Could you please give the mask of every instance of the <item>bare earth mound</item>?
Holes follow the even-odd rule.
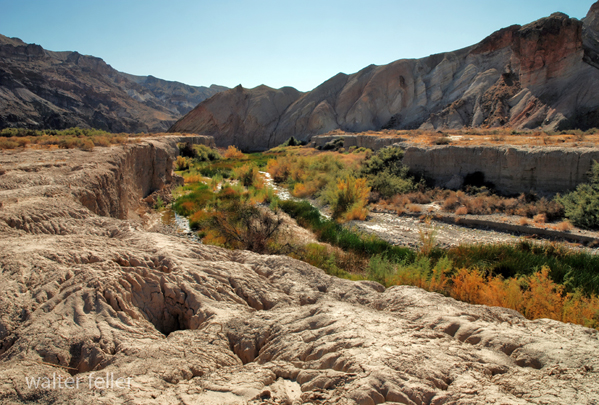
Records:
[[[590,329],[547,320],[529,321],[511,310],[470,305],[412,287],[385,288],[375,282],[353,282],[328,276],[322,271],[291,258],[230,251],[163,234],[146,232],[133,219],[140,198],[177,182],[170,173],[176,149],[172,138],[119,147],[99,148],[92,152],[69,150],[0,154],[0,403],[117,404],[259,404],[379,404],[599,404],[599,332]]]

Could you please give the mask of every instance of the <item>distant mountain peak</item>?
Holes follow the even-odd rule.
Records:
[[[164,131],[178,119],[206,98],[226,89],[222,86],[208,87],[189,86],[182,83],[165,81],[152,76],[134,76],[116,71],[102,59],[77,52],[48,52],[38,45],[25,43],[19,39],[0,35],[0,103],[3,107],[0,111],[0,127],[22,127],[38,129],[60,129],[72,126],[91,127],[116,132],[151,132]]]

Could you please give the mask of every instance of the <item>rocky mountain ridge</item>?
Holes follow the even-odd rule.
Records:
[[[582,21],[557,13],[524,26],[515,25],[495,32],[477,44],[460,50],[434,55],[420,59],[404,59],[382,66],[371,65],[352,75],[340,73],[309,92],[296,94],[275,104],[264,102],[281,90],[263,88],[229,90],[203,102],[173,126],[170,131],[202,133],[215,136],[216,144],[224,146],[237,139],[237,146],[247,149],[272,148],[292,136],[304,140],[337,129],[353,132],[386,129],[421,129],[433,130],[446,128],[481,127],[545,128],[550,129],[599,127],[599,30],[599,7],[596,3]]]
[[[73,52],[52,52],[34,44],[27,44],[17,38],[10,38],[0,35],[0,128],[11,127],[22,127],[36,129],[61,129],[74,126],[89,127],[115,132],[156,132],[166,130],[179,118],[188,112],[198,103],[226,88],[221,86],[199,87],[158,79],[152,76],[134,76],[117,71],[107,64],[102,59]]]

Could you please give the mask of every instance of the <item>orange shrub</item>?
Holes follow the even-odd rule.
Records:
[[[0,137],[0,149],[13,149],[19,146],[20,145],[16,142],[4,137]]]
[[[564,298],[562,294],[564,287],[555,283],[548,277],[549,271],[549,267],[543,266],[540,272],[534,274],[527,278],[528,284],[528,289],[524,294],[524,308],[521,309],[522,313],[529,319],[548,318],[562,320],[562,310],[564,302]]]
[[[599,297],[597,296],[586,297],[579,291],[568,294],[564,301],[562,321],[565,322],[570,322],[583,325],[592,328],[599,328]]]
[[[455,211],[456,216],[457,215],[464,215],[468,214],[468,209],[466,207],[463,206],[459,208]]]
[[[352,175],[339,180],[335,188],[327,197],[330,203],[334,218],[343,222],[356,215],[359,217],[367,214],[366,206],[368,201],[368,197],[370,193],[370,187],[367,186],[367,179],[363,178],[356,179]]]
[[[359,205],[354,205],[344,214],[343,219],[346,221],[357,220],[361,220],[361,221],[365,220],[369,213],[368,209],[363,206]]]
[[[200,175],[197,174],[195,175],[182,176],[184,177],[184,183],[189,184],[187,183],[192,183],[205,182],[211,180]]]
[[[535,215],[533,219],[533,222],[537,224],[543,224],[547,221],[547,217],[546,214],[542,213]]]
[[[202,240],[203,243],[208,245],[225,246],[226,242],[226,238],[222,236],[216,232],[211,230],[208,230]]]
[[[459,200],[458,199],[455,195],[450,195],[452,196],[447,197],[444,202],[443,205],[443,210],[448,211],[453,211],[457,208],[459,204]]]
[[[571,231],[573,228],[572,224],[569,221],[565,220],[556,225],[556,227],[555,227],[558,231],[565,232]]]
[[[240,159],[244,157],[244,154],[238,149],[234,146],[230,145],[227,150],[224,154],[225,158],[232,159]]]
[[[278,159],[270,159],[267,163],[266,170],[272,177],[275,182],[280,183],[286,181],[290,174],[290,161],[285,158],[280,158]]]
[[[412,213],[418,213],[422,211],[422,208],[418,205],[412,204],[410,204],[406,206],[406,209]]]
[[[484,295],[481,290],[484,284],[484,277],[476,270],[470,270],[463,268],[458,270],[456,275],[452,279],[452,287],[451,296],[456,299],[467,302],[474,303],[480,302],[483,295]]]
[[[401,208],[406,206],[406,205],[410,203],[410,202],[409,198],[404,195],[395,195],[392,199],[392,204],[397,207]]]
[[[303,198],[310,196],[312,196],[317,190],[318,192],[318,187],[316,187],[316,184],[312,182],[306,184],[302,183],[296,183],[292,192],[291,193],[294,197]]]

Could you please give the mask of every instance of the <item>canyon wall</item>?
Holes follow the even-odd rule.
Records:
[[[2,176],[0,187],[0,207],[4,208],[3,214],[9,213],[11,207],[15,204],[23,209],[23,204],[34,190],[43,190],[42,194],[58,199],[74,200],[97,215],[123,219],[135,219],[140,200],[152,193],[179,184],[181,178],[173,177],[173,163],[178,153],[177,143],[184,142],[214,146],[213,137],[201,136],[169,136],[167,137],[145,139],[140,142],[107,148],[96,147],[92,153],[74,149],[60,149],[51,153],[37,150],[3,152],[0,156],[0,165]],[[36,207],[33,203],[29,208],[31,216],[36,217]],[[10,221],[17,226],[18,219],[11,217]],[[26,175],[44,172],[42,176]],[[45,160],[43,156],[53,157]]]
[[[268,149],[281,144],[292,136],[307,142],[314,136],[340,129],[349,132],[362,132],[370,130],[392,129],[487,128],[499,127],[559,129],[599,127],[599,31],[599,6],[594,5],[583,21],[557,13],[524,26],[514,25],[498,31],[473,46],[419,59],[402,59],[383,66],[371,65],[354,74],[339,73],[307,93],[296,93],[285,101],[271,102],[273,94],[283,91],[260,87],[249,89],[238,88],[223,92],[201,103],[172,127],[171,131],[202,133],[215,136],[217,145],[234,144],[246,150]]]
[[[484,173],[486,181],[493,183],[497,190],[506,194],[514,194],[533,191],[542,194],[553,194],[573,190],[578,184],[588,182],[588,174],[593,160],[599,160],[599,148],[575,148],[569,149],[553,147],[480,146],[429,146],[423,147],[406,144],[403,162],[413,171],[433,180],[436,186],[443,187],[456,182],[455,176],[463,180],[466,175],[478,172]]]

